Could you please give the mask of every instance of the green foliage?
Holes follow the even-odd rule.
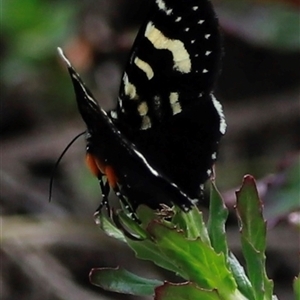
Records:
[[[195,284],[190,282],[179,284],[174,284],[166,282],[163,286],[158,287],[155,291],[156,295],[155,299],[160,300],[160,299],[167,300],[193,300],[197,299],[206,300],[217,300],[221,299],[216,290],[207,290],[200,288]]]
[[[47,101],[44,106],[46,106],[48,111],[58,114],[61,106],[64,105],[63,112],[67,111],[65,104],[71,103],[72,89],[65,89],[68,79],[64,73],[58,71],[57,56],[55,49],[59,46],[65,45],[70,36],[74,35],[75,22],[76,12],[81,4],[70,0],[53,1],[49,0],[8,0],[6,1],[1,1],[1,29],[2,37],[1,42],[2,50],[1,48],[2,60],[0,66],[0,71],[2,75],[0,82],[10,91],[13,91],[18,84],[22,83],[29,86],[32,93],[36,93],[36,97],[41,101]],[[24,95],[24,101],[32,101],[32,99],[28,99]],[[74,106],[70,107],[71,112]]]
[[[229,267],[234,277],[238,287],[242,294],[246,295],[248,299],[254,300],[255,298],[251,283],[245,273],[244,268],[240,264],[233,254],[229,251],[226,236],[225,226],[228,215],[228,211],[224,203],[220,194],[216,188],[216,187],[213,183],[211,187],[210,204],[209,216],[207,228],[208,228],[210,238],[212,245],[216,252],[220,253],[224,253]]]
[[[187,213],[183,212],[178,208],[170,208],[164,207],[158,214],[146,206],[140,206],[136,213],[141,223],[132,220],[122,209],[114,216],[119,228],[115,227],[113,223],[101,214],[96,215],[97,224],[109,235],[127,243],[133,250],[138,258],[151,261],[160,267],[175,273],[183,279],[181,283],[164,282],[142,278],[121,269],[109,269],[103,268],[91,270],[91,282],[107,290],[136,295],[153,295],[156,300],[210,299],[231,300],[231,299],[268,300],[277,299],[273,295],[273,284],[267,277],[265,267],[266,227],[262,214],[262,205],[258,195],[254,179],[250,176],[246,176],[242,187],[237,193],[237,214],[239,219],[242,249],[246,263],[246,272],[228,248],[225,228],[228,212],[213,182],[211,188],[211,197],[209,218],[206,226],[203,220],[202,213],[195,207]],[[295,281],[295,289],[300,284]]]
[[[242,249],[247,265],[247,271],[250,281],[254,288],[255,295],[257,300],[272,299],[273,285],[271,281],[267,278],[265,268],[266,231],[266,225],[262,215],[262,204],[260,201],[256,188],[253,184],[253,178],[249,176],[245,178],[243,186],[237,194],[237,210],[240,223],[241,239]]]
[[[293,285],[294,290],[296,298],[294,299],[300,299],[300,276],[297,276],[299,277],[295,278]]]
[[[2,2],[2,29],[6,39],[9,39],[9,56],[24,62],[29,61],[34,61],[39,62],[56,54],[52,50],[57,48],[57,46],[63,42],[66,36],[70,35],[71,28],[67,26],[75,15],[74,5],[70,5],[70,1],[56,1],[58,2],[39,0],[25,0],[21,1],[15,0],[11,0]]]
[[[143,296],[152,295],[155,288],[163,284],[163,282],[156,280],[152,280],[143,278],[129,272],[123,269],[115,268],[117,269],[107,268],[99,268],[97,269],[92,269],[90,276],[90,281],[95,284],[107,290],[118,292],[121,291],[124,293],[129,294]]]

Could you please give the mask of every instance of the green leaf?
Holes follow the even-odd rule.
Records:
[[[208,245],[212,245],[211,244],[207,230],[207,229],[203,220],[203,216],[202,212],[200,212],[196,206],[193,206],[191,210],[189,212],[185,212],[178,208],[177,209],[174,216],[172,220],[172,222],[176,227],[184,232],[187,238],[194,239],[199,238],[205,243]]]
[[[147,227],[150,222],[154,219],[160,218],[159,217],[154,210],[145,205],[140,205],[137,209],[137,211],[136,212],[138,217],[141,222],[140,226],[144,229],[146,230]]]
[[[300,276],[298,276],[298,277],[294,279],[293,286],[294,291],[295,295],[295,299],[300,299]]]
[[[242,236],[246,238],[253,246],[256,250],[260,252],[264,252],[266,247],[266,225],[262,213],[262,204],[259,198],[254,179],[252,176],[245,176],[242,186],[240,190],[236,192],[237,198],[237,210],[240,223]]]
[[[257,300],[261,300],[266,299],[271,300],[273,291],[273,283],[266,277],[265,262],[266,234],[266,225],[262,215],[262,204],[259,198],[254,179],[252,176],[246,175],[241,189],[237,193],[237,211],[240,224],[242,250],[246,261],[247,271],[250,281],[254,289],[255,295]]]
[[[109,221],[107,217],[106,217],[101,213],[96,212],[94,216],[95,223],[97,224],[104,233],[110,237],[111,237],[123,242],[127,242],[126,241],[124,234],[113,224]]]
[[[149,237],[148,233],[144,230],[136,220],[134,220],[127,215],[124,211],[120,210],[119,212],[118,210],[117,216],[121,222],[121,225],[124,226],[124,230],[128,231],[130,235],[131,234],[137,237],[137,239],[141,239],[142,240],[147,238],[148,237]]]
[[[162,253],[161,253],[159,248],[158,247],[154,242],[150,240],[136,241],[129,239],[127,239],[127,244],[132,248],[135,253],[137,258],[151,261],[161,268],[168,270],[184,278],[185,278],[189,277],[182,271],[184,270],[179,269],[174,262],[170,262],[168,257],[167,257]]]
[[[195,300],[199,299],[204,300],[221,300],[221,299],[216,290],[206,290],[199,288],[196,284],[189,282],[185,283],[175,284],[165,282],[164,285],[160,286],[155,289],[155,300]]]
[[[228,259],[229,266],[232,273],[238,286],[238,288],[242,293],[243,295],[247,297],[248,300],[255,300],[255,294],[252,286],[250,281],[245,273],[244,269],[241,265],[237,259],[233,254],[234,253],[229,252]]]
[[[264,267],[264,260],[261,256],[259,252],[255,250],[252,244],[246,239],[242,236],[241,238],[242,242],[243,252],[246,262],[247,266],[247,270],[249,277],[251,283],[254,289],[255,295],[257,300],[263,300],[264,298],[264,276],[263,278],[264,272],[263,273]],[[266,299],[270,299],[272,298],[268,298]]]
[[[119,293],[135,295],[144,296],[150,296],[154,294],[154,288],[163,284],[162,281],[143,278],[138,276],[123,269],[115,268],[98,268],[96,269],[92,269],[90,273],[90,279],[91,283],[102,288],[106,290],[115,292]]]
[[[174,265],[176,265],[188,275],[186,279],[194,282],[204,289],[214,289],[218,288],[218,291],[221,296],[227,296],[224,299],[229,299],[228,295],[233,294],[236,289],[236,284],[232,276],[227,268],[225,258],[223,254],[218,254],[208,245],[199,239],[195,240],[190,240],[185,237],[183,233],[167,227],[157,222],[152,222],[148,229],[160,250]]]
[[[107,219],[107,217],[100,213],[96,213],[94,217],[96,223],[105,234],[116,239],[127,243],[130,248],[135,252],[137,258],[151,261],[158,266],[175,273],[181,276],[185,277],[185,274],[174,265],[168,261],[168,259],[161,253],[157,246],[150,238],[146,239],[148,235],[143,229],[142,227],[146,227],[147,222],[153,217],[154,219],[155,215],[151,209],[150,214],[147,214],[150,209],[145,206],[141,206],[141,209],[138,209],[138,215],[142,221],[140,229],[137,222],[127,218],[124,213],[119,213],[122,222],[125,223],[129,230],[134,234],[138,234],[138,232],[142,231],[142,240],[137,241],[127,237],[113,224]]]
[[[209,217],[207,226],[211,242],[213,247],[217,253],[224,253],[227,260],[228,252],[228,246],[226,236],[225,225],[228,215],[228,211],[225,205],[221,196],[216,187],[214,182],[212,181],[211,187],[210,200]]]
[[[225,224],[228,216],[228,211],[220,194],[216,187],[215,183],[213,180],[211,183],[210,204],[208,224],[208,230],[213,247],[217,253],[221,252],[225,254],[228,265],[234,277],[240,291],[250,300],[255,300],[255,296],[250,282],[248,278],[245,273],[244,269],[237,260],[235,256],[228,250],[228,246],[226,236]]]
[[[175,227],[180,229],[184,228],[188,236],[193,237],[197,237],[201,236],[206,243],[210,244],[209,238],[203,221],[202,214],[195,206],[190,212],[186,213],[182,212],[179,208],[170,209],[170,214],[172,217],[172,221],[167,221],[163,219],[160,215],[155,214],[152,210],[145,206],[140,206],[138,210],[137,209],[137,214],[141,222],[140,226],[146,229],[149,222],[155,220],[165,225],[171,229],[175,229]],[[170,262],[169,257],[167,257],[162,253],[160,251],[155,242],[151,238],[146,240],[140,241],[134,241],[129,238],[127,241],[128,245],[133,249],[136,254],[137,258],[153,261],[157,265],[170,271],[174,272],[178,275],[184,278],[188,278],[187,274],[176,266],[176,263]]]

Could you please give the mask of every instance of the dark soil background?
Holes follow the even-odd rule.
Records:
[[[0,185],[1,227],[1,300],[79,299],[139,299],[109,293],[91,285],[88,279],[89,270],[93,267],[120,265],[134,272],[148,277],[174,280],[174,276],[163,272],[149,263],[136,260],[130,249],[104,235],[94,224],[93,214],[99,203],[101,194],[96,179],[91,176],[84,165],[85,143],[84,138],[79,139],[64,157],[55,174],[52,201],[48,203],[49,183],[54,163],[71,139],[86,128],[77,111],[71,83],[64,66],[57,54],[56,47],[61,46],[105,109],[113,107],[116,101],[122,71],[139,25],[147,10],[147,0],[86,0],[78,2],[67,0],[10,0],[2,4],[0,49],[1,93],[0,129],[1,133],[1,176]],[[269,277],[274,279],[276,293],[279,299],[292,299],[292,281],[299,271],[299,209],[300,205],[299,178],[300,114],[299,89],[300,54],[298,1],[238,1],[214,0],[224,38],[224,55],[222,72],[216,90],[216,96],[223,104],[229,128],[221,143],[219,160],[216,165],[217,183],[229,208],[233,211],[235,190],[239,187],[245,174],[249,173],[257,178],[259,191],[265,204],[265,217],[268,222],[267,268]],[[228,221],[229,242],[234,252],[240,258],[240,249],[237,223],[233,212]]]

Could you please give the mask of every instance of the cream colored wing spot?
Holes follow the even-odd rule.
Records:
[[[127,73],[124,73],[123,80],[124,85],[124,89],[125,95],[127,95],[130,99],[134,99],[134,100],[138,99],[138,95],[137,94],[135,85],[129,82],[129,79]]]
[[[149,116],[146,115],[142,117],[141,131],[142,130],[146,130],[150,128],[151,128],[152,124],[151,123],[151,118],[150,120]]]
[[[163,11],[168,15],[170,15],[171,14],[173,10],[168,8],[163,0],[156,0],[156,4],[157,4],[159,9]]]
[[[142,70],[146,75],[149,80],[153,78],[154,74],[153,70],[150,65],[146,62],[142,60],[137,57],[134,60],[134,62],[138,68]]]
[[[174,65],[174,68],[182,73],[187,73],[191,72],[192,65],[191,64],[191,60],[189,54],[185,48],[184,44],[179,40],[173,40],[168,38],[160,31],[154,26],[152,22],[149,22],[146,28],[145,36],[153,45],[157,49],[164,49],[168,50],[172,53]]]
[[[138,107],[139,108],[137,108],[140,115],[140,116],[144,116],[147,115],[148,111],[148,106],[146,102],[141,102]]]
[[[110,114],[111,118],[116,119],[118,119],[118,115],[116,111],[110,111]]]
[[[171,92],[169,98],[170,102],[173,113],[173,115],[175,115],[181,112],[182,110],[181,106],[179,102],[179,97],[178,93],[174,92]]]

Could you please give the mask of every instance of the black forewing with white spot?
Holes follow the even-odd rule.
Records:
[[[87,126],[87,152],[94,161],[103,167],[107,166],[112,170],[111,177],[114,181],[113,177],[117,178],[117,185],[112,187],[119,198],[128,203],[124,196],[128,197],[130,206],[135,211],[138,206],[143,203],[153,208],[158,208],[160,203],[164,203],[168,205],[177,204],[182,210],[186,211],[191,208],[193,201],[174,184],[168,181],[169,180],[151,167],[145,158],[130,141],[128,141],[116,127],[103,109],[98,104],[94,97],[73,67],[60,48],[58,50],[60,55],[68,66],[68,70],[71,77],[76,97],[78,108],[81,115]],[[97,176],[100,181],[100,186],[102,187],[103,199],[107,199],[109,191],[106,187],[102,180],[107,175],[99,169]],[[103,201],[101,205],[106,204]],[[92,169],[95,175],[94,169]]]
[[[202,95],[211,93],[219,69],[220,53],[220,37],[218,29],[218,24],[211,3],[206,0],[153,0],[153,4],[148,16],[147,20],[140,30],[132,49],[131,55],[122,79],[117,112],[113,112],[112,117],[118,116],[119,122],[130,130],[145,130],[164,122],[169,118],[185,109],[190,103],[194,103]]]
[[[136,39],[126,68],[122,79],[118,104],[117,108],[109,114],[116,125],[127,138],[134,143],[152,166],[172,182],[176,183],[182,190],[192,198],[199,197],[200,185],[208,179],[211,173],[211,169],[217,155],[217,145],[225,129],[225,123],[218,103],[211,94],[218,73],[221,53],[220,36],[216,17],[210,2],[206,0],[153,0],[153,4],[148,16],[147,20],[141,28]]]

